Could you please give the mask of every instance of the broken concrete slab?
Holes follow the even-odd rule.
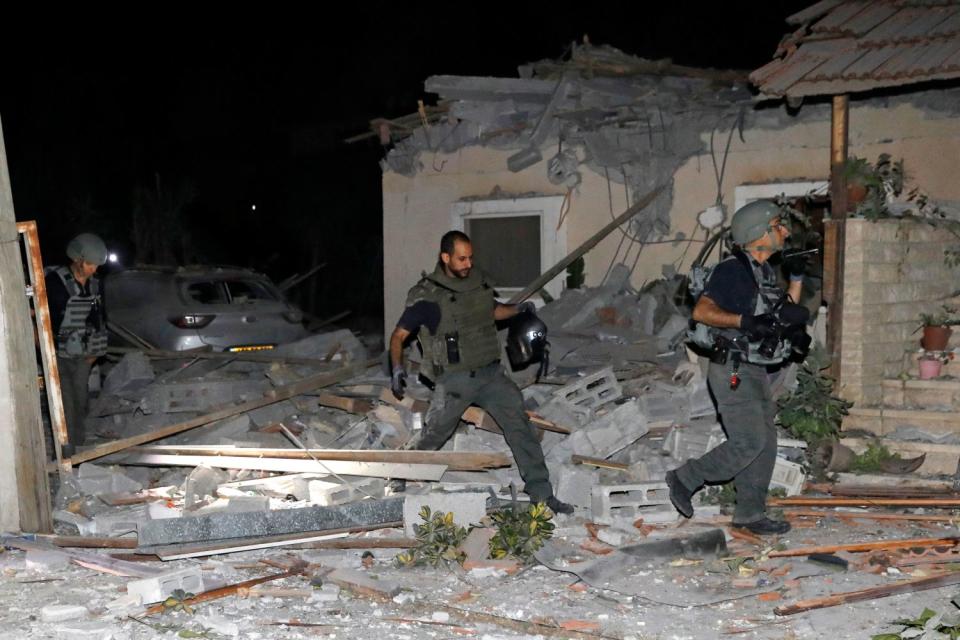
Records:
[[[715,422],[704,422],[700,421],[673,426],[663,441],[663,452],[669,454],[675,461],[682,462],[688,459],[700,457],[726,440],[726,436],[720,424]]]
[[[496,529],[489,527],[474,527],[468,534],[466,538],[459,547],[467,561],[477,562],[489,559],[490,550],[489,545],[490,540],[497,534]]]
[[[80,490],[87,495],[97,495],[115,493],[133,493],[143,489],[143,484],[129,477],[115,467],[108,467],[91,463],[83,463],[77,469],[76,479]]]
[[[40,549],[34,549],[26,551],[25,563],[28,570],[39,571],[48,571],[64,567],[70,564],[71,560],[67,554],[59,551],[55,551]]]
[[[133,394],[151,383],[155,378],[155,373],[148,357],[143,352],[134,351],[125,355],[107,374],[104,378],[101,395],[122,395]]]
[[[459,492],[455,493],[437,492],[432,492],[418,495],[409,494],[404,497],[403,511],[404,531],[407,537],[415,537],[414,525],[423,524],[423,520],[420,516],[420,511],[424,506],[429,507],[432,513],[441,512],[452,513],[455,524],[465,527],[477,524],[486,514],[486,506],[487,494],[476,492]]]
[[[781,488],[785,490],[787,496],[795,496],[801,494],[806,478],[802,465],[788,461],[778,456],[775,461],[774,469],[770,484],[771,488]]]
[[[183,486],[184,494],[184,509],[189,510],[195,505],[204,501],[206,497],[216,495],[216,490],[220,485],[229,481],[229,474],[221,469],[216,469],[206,465],[199,465],[192,470],[186,479]]]
[[[129,636],[117,626],[109,623],[91,621],[89,622],[68,622],[58,626],[56,630],[56,640],[120,640]]]
[[[312,335],[297,341],[279,345],[271,352],[277,355],[298,357],[343,364],[363,361],[367,358],[366,349],[360,341],[347,328],[336,331]]]
[[[150,521],[141,523],[138,538],[141,550],[155,546],[175,544],[273,536],[303,532],[312,532],[398,522],[403,521],[403,498],[387,498],[380,500],[367,500],[334,507],[310,507],[262,512],[218,514],[200,517]]]
[[[585,509],[591,507],[591,488],[597,481],[599,474],[593,469],[578,465],[574,465],[554,463],[549,465],[550,475],[556,485],[555,494],[559,500]]]
[[[546,457],[547,461],[565,463],[575,454],[597,458],[607,458],[647,434],[649,430],[647,418],[636,400],[631,400],[618,405],[591,424],[573,433],[548,451]]]
[[[270,509],[270,498],[266,496],[245,495],[241,496],[233,496],[226,498],[220,498],[194,511],[188,511],[183,513],[184,517],[197,517],[214,514],[225,513],[240,513],[266,511]]]
[[[45,622],[58,622],[75,619],[87,616],[89,612],[85,606],[81,605],[74,605],[52,604],[43,606],[40,611],[40,618]]]
[[[139,522],[147,518],[147,505],[135,505],[128,507],[112,510],[95,515],[93,519],[96,535],[107,537],[119,537],[136,533]]]

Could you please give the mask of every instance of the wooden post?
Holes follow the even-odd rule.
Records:
[[[831,179],[830,183],[831,205],[831,222],[825,225],[824,254],[824,298],[828,306],[827,329],[827,350],[831,358],[830,374],[835,379],[835,390],[840,386],[842,328],[845,227],[845,220],[847,216],[847,195],[844,168],[848,155],[849,103],[847,95],[833,97],[831,128]]]
[[[40,393],[37,381],[37,364],[19,233],[16,226],[11,187],[2,132],[0,127],[0,529],[33,532],[53,530],[41,427]]]

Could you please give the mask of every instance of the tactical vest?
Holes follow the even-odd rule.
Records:
[[[779,364],[791,355],[791,345],[789,339],[781,339],[771,358],[760,355],[759,349],[761,342],[757,340],[750,341],[740,329],[711,327],[702,323],[694,323],[693,328],[688,331],[688,339],[695,344],[706,349],[715,348],[718,336],[727,348],[739,352],[744,361],[754,364],[763,365]],[[783,291],[777,283],[776,273],[768,263],[760,264],[750,258],[746,253],[740,252],[727,257],[724,261],[734,260],[750,271],[752,278],[757,286],[753,306],[753,315],[771,313],[775,311],[783,297]],[[691,293],[698,299],[713,271],[701,270],[691,277]]]
[[[62,266],[53,269],[61,279],[70,297],[65,307],[63,319],[56,337],[58,355],[73,358],[92,356],[98,357],[107,354],[107,332],[102,322],[100,305],[99,284],[97,277],[91,277],[88,283],[89,294],[85,294],[68,267]]]
[[[480,271],[474,268],[467,279],[449,278],[439,264],[432,274],[426,275],[410,290],[407,300],[408,307],[422,300],[438,304],[440,311],[440,321],[434,333],[425,326],[421,327],[418,338],[423,354],[421,374],[433,381],[445,373],[474,370],[492,363],[500,358],[500,348],[494,319],[495,301],[493,288]]]

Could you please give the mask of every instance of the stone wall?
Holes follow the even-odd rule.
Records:
[[[858,220],[847,220],[844,274],[842,340],[840,379],[841,395],[861,407],[879,405],[882,401],[882,379],[896,377],[906,370],[907,354],[919,349],[920,332],[916,331],[920,312],[937,312],[960,286],[960,272],[944,265],[944,249],[960,244],[952,235],[921,222],[892,220],[873,222]]]

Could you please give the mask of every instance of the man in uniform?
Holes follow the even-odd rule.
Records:
[[[68,243],[66,252],[71,261],[69,265],[56,267],[48,272],[45,278],[51,322],[56,344],[56,352],[62,397],[70,444],[75,447],[83,444],[85,439],[84,425],[88,404],[88,380],[94,362],[107,352],[107,336],[99,280],[96,276],[96,270],[107,261],[108,253],[104,242],[93,233],[81,233]]]
[[[391,336],[389,349],[392,369],[391,389],[398,399],[403,399],[406,376],[403,363],[403,347],[408,338],[416,334],[423,353],[420,374],[434,386],[433,397],[420,438],[412,445],[419,450],[438,450],[455,431],[464,411],[471,405],[477,405],[486,411],[500,426],[525,484],[524,490],[534,502],[544,502],[555,513],[573,514],[573,507],[554,497],[541,446],[526,415],[520,390],[503,372],[499,361],[500,351],[495,322],[509,319],[521,312],[532,310],[533,302],[506,306],[496,301],[493,287],[479,270],[473,269],[471,240],[463,232],[451,231],[442,236],[439,259],[433,273],[424,276],[409,292],[405,310]],[[402,483],[393,483],[400,490]]]
[[[771,394],[767,366],[778,364],[790,356],[790,345],[781,340],[778,333],[786,321],[798,325],[798,320],[783,320],[783,291],[777,284],[776,275],[768,259],[782,249],[789,232],[779,207],[771,201],[759,199],[736,211],[731,224],[735,253],[716,266],[693,310],[693,321],[709,326],[713,348],[708,374],[708,383],[717,403],[728,440],[699,458],[689,460],[666,476],[672,502],[680,513],[688,519],[694,513],[690,497],[706,483],[722,483],[732,480],[736,489],[736,503],[733,524],[760,535],[786,533],[790,528],[789,523],[766,517],[766,499],[777,452],[776,407]],[[790,280],[787,294],[792,301],[799,300],[804,268],[801,260],[788,265]],[[788,304],[784,308],[797,314],[799,308]]]

